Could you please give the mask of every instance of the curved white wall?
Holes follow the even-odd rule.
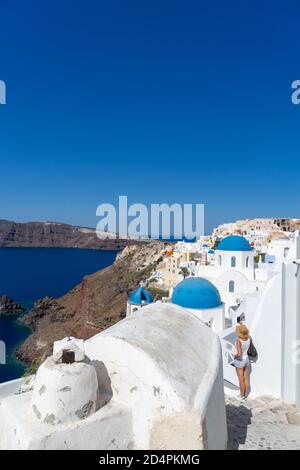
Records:
[[[114,398],[129,405],[132,410],[134,448],[173,449],[196,449],[207,448],[226,449],[227,434],[223,388],[222,357],[219,339],[196,315],[172,304],[161,304],[157,303],[143,308],[129,317],[101,333],[85,343],[86,353],[93,361],[103,362],[111,380],[111,386]]]
[[[215,286],[217,287],[220,293],[223,302],[225,303],[226,307],[225,315],[227,316],[229,307],[236,304],[236,300],[244,297],[245,293],[256,292],[256,286],[254,282],[249,280],[243,273],[235,269],[231,269],[221,273],[214,281]],[[234,283],[234,291],[232,292],[229,291],[229,285],[230,281]]]
[[[282,359],[283,355],[282,342],[282,278],[281,274],[277,274],[268,282],[263,290],[256,294],[248,294],[245,299],[240,308],[246,315],[245,322],[249,328],[254,343],[258,351],[258,361],[252,367],[250,378],[251,392],[252,396],[263,395],[270,395],[279,398],[281,397],[282,377]],[[235,327],[222,331],[222,337],[233,344],[236,342]],[[236,384],[235,373],[231,367],[225,364],[224,371],[224,378],[229,381]]]
[[[252,318],[246,318],[246,322],[249,328],[259,354],[259,358],[257,362],[252,368],[251,380],[253,391],[257,394],[268,394],[277,397],[281,397],[282,369],[282,276],[279,274],[270,280],[260,295],[260,301]]]

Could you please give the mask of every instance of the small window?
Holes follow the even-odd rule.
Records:
[[[219,266],[223,265],[222,264],[222,256],[220,255],[219,254],[218,261]]]
[[[233,256],[231,259],[231,267],[236,267],[236,257]]]
[[[230,293],[234,293],[235,289],[235,284],[233,280],[232,279],[229,283],[229,291]]]
[[[249,266],[249,257],[247,257],[246,260],[246,268],[250,267]]]
[[[287,247],[285,247],[284,250],[284,257],[286,258],[289,252],[289,248]]]

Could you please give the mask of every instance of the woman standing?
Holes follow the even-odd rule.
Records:
[[[244,401],[245,400],[247,391],[249,387],[249,367],[250,363],[248,355],[248,351],[251,343],[249,331],[245,324],[239,324],[236,328],[236,334],[237,338],[236,347],[237,354],[235,355],[234,366],[235,366],[239,382],[241,399]]]

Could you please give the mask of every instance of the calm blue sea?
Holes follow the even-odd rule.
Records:
[[[114,262],[117,253],[113,251],[106,251],[77,249],[35,248],[0,248],[0,295],[8,295],[18,302],[29,308],[33,305],[34,301],[47,295],[54,297],[60,297],[81,281],[83,276],[94,272],[110,265]],[[16,360],[14,354],[15,348],[29,336],[30,330],[17,322],[17,317],[0,317],[0,339],[6,343],[7,361],[6,365],[0,365],[0,383],[20,377],[24,373],[25,365]]]

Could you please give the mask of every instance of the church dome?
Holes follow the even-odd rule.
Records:
[[[252,251],[251,245],[250,244],[244,237],[237,235],[231,235],[222,239],[219,244],[217,248],[217,250],[226,251]]]
[[[129,303],[133,305],[138,305],[149,304],[153,302],[153,300],[150,293],[146,290],[143,288],[141,287],[136,290],[130,295]]]
[[[206,279],[198,277],[191,277],[184,280],[177,285],[173,292],[171,302],[185,308],[198,309],[204,309],[215,308],[220,307],[222,303],[220,295],[218,290],[211,282]]]

